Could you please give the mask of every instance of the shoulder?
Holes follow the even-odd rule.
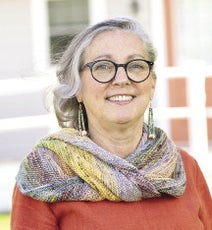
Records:
[[[191,167],[196,167],[198,164],[195,158],[192,156],[185,150],[181,148],[178,148],[180,154],[182,158],[183,162],[185,165],[189,165],[190,167],[193,166]]]
[[[78,130],[77,130],[73,128],[62,128],[56,131],[46,135],[42,137],[41,137],[39,141],[50,139],[61,139],[66,137],[67,136],[72,136],[70,135],[74,136],[78,135]]]
[[[190,155],[187,151],[181,148],[179,148],[179,152],[181,156],[184,166],[184,168],[186,173],[187,181],[188,179],[193,181],[194,182],[195,182],[198,174],[202,174],[201,170],[198,164],[198,163],[194,157]]]
[[[203,172],[198,163],[196,159],[184,150],[183,149],[179,149],[179,151],[183,161],[186,174],[187,180],[188,183],[192,182],[197,188],[199,187],[200,189],[198,190],[204,190],[204,188],[208,188],[205,176],[204,176]]]
[[[40,138],[35,144],[32,149],[35,150],[36,148],[45,147],[46,147],[47,143],[52,144],[50,143],[62,142],[60,141],[64,142],[68,140],[76,138],[78,135],[78,131],[76,129],[70,128],[63,128],[53,133],[51,133]]]
[[[14,189],[12,198],[11,217],[11,229],[17,229],[26,230],[24,229],[51,230],[58,229],[57,226],[57,220],[53,212],[50,207],[50,204],[45,202],[40,201],[32,198],[21,193],[16,183]]]

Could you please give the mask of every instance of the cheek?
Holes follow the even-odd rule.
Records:
[[[150,99],[154,92],[154,88],[151,82],[152,81],[149,81],[147,82],[141,86],[140,91],[142,95],[143,93],[143,96],[148,97]]]
[[[82,78],[81,82],[81,86],[80,93],[82,100],[89,100],[89,98],[93,100],[98,97],[99,94],[102,94],[102,85],[97,82],[93,79],[92,80],[91,76],[84,75]]]

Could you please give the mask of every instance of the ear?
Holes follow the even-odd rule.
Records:
[[[151,98],[153,98],[155,90],[157,77],[156,76],[155,72],[153,72],[151,76],[151,84],[150,82],[151,86]]]
[[[83,101],[81,92],[79,90],[76,95],[76,98],[78,102],[82,102]]]

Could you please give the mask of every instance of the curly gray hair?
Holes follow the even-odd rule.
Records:
[[[53,91],[53,103],[55,112],[58,122],[61,127],[73,127],[77,128],[77,119],[78,103],[76,97],[77,92],[80,88],[80,69],[83,64],[83,59],[84,53],[86,49],[95,37],[102,32],[120,29],[129,31],[139,36],[142,41],[144,45],[148,55],[149,61],[154,62],[156,58],[155,50],[148,36],[143,29],[140,23],[135,20],[128,18],[117,18],[113,19],[109,19],[89,27],[74,37],[69,46],[64,53],[59,63],[59,67],[57,73],[58,83]]]

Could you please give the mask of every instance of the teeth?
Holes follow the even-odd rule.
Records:
[[[132,96],[124,95],[117,95],[119,96],[114,96],[109,98],[110,101],[119,102],[124,101],[128,101],[132,100],[133,97]]]

